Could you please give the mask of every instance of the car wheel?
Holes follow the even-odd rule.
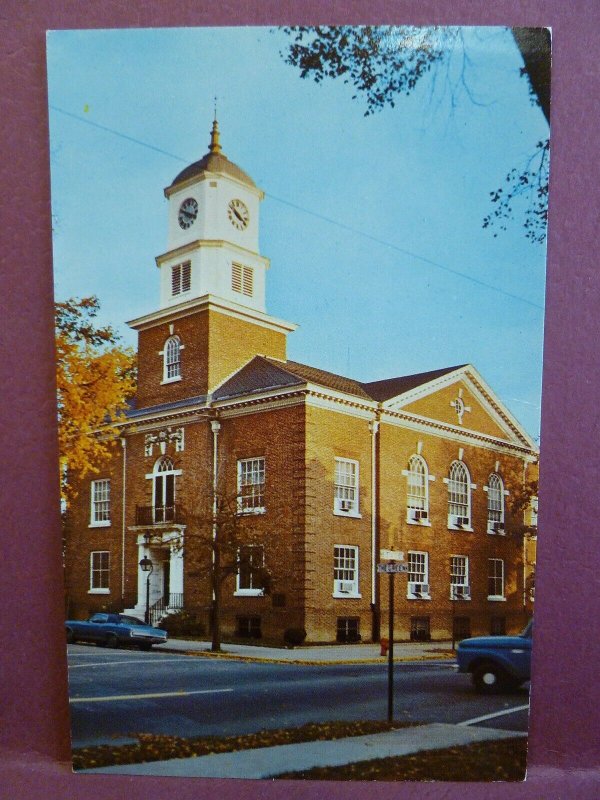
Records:
[[[113,634],[110,634],[106,639],[106,646],[110,648],[118,648],[119,646],[119,641],[117,636]]]
[[[66,640],[68,644],[71,644],[75,642],[73,631],[70,629],[66,629]]]
[[[506,688],[509,682],[509,679],[505,671],[498,665],[491,663],[481,665],[475,669],[472,675],[473,682],[477,691],[486,694],[494,694]]]

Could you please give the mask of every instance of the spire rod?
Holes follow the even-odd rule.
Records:
[[[217,117],[217,98],[215,95],[214,102],[214,116],[211,134],[211,138],[210,142],[209,151],[212,153],[220,153],[222,149],[219,140],[219,133]]]

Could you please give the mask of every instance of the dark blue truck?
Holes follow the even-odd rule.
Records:
[[[496,636],[467,638],[459,643],[457,651],[457,660],[459,672],[470,673],[476,689],[480,692],[489,694],[515,688],[530,679],[532,636],[532,620],[518,636]]]

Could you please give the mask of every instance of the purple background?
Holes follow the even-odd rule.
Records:
[[[553,29],[552,161],[545,366],[542,432],[543,444],[534,672],[530,734],[529,780],[524,784],[370,784],[370,797],[438,798],[600,797],[600,738],[597,725],[600,695],[596,620],[600,614],[598,524],[600,516],[598,425],[598,318],[600,282],[597,275],[598,191],[597,149],[600,5],[596,0],[493,0],[370,1],[368,9],[356,0],[214,3],[180,0],[173,7],[162,0],[100,0],[86,5],[75,0],[3,0],[0,12],[1,229],[0,349],[0,430],[4,467],[0,484],[3,634],[0,656],[0,795],[7,797],[55,798],[159,798],[176,791],[178,800],[212,794],[217,788],[221,798],[316,797],[324,790],[308,782],[213,781],[70,774],[69,716],[66,690],[56,436],[54,431],[51,244],[45,55],[45,29],[201,25],[205,24],[372,23],[550,25]],[[326,784],[327,796],[351,798],[363,795],[361,783]]]

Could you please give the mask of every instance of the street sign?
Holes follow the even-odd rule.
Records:
[[[407,564],[399,563],[379,563],[377,566],[377,573],[405,573],[409,572]]]
[[[380,549],[380,557],[381,561],[404,561],[404,553],[401,551],[385,549]]]

